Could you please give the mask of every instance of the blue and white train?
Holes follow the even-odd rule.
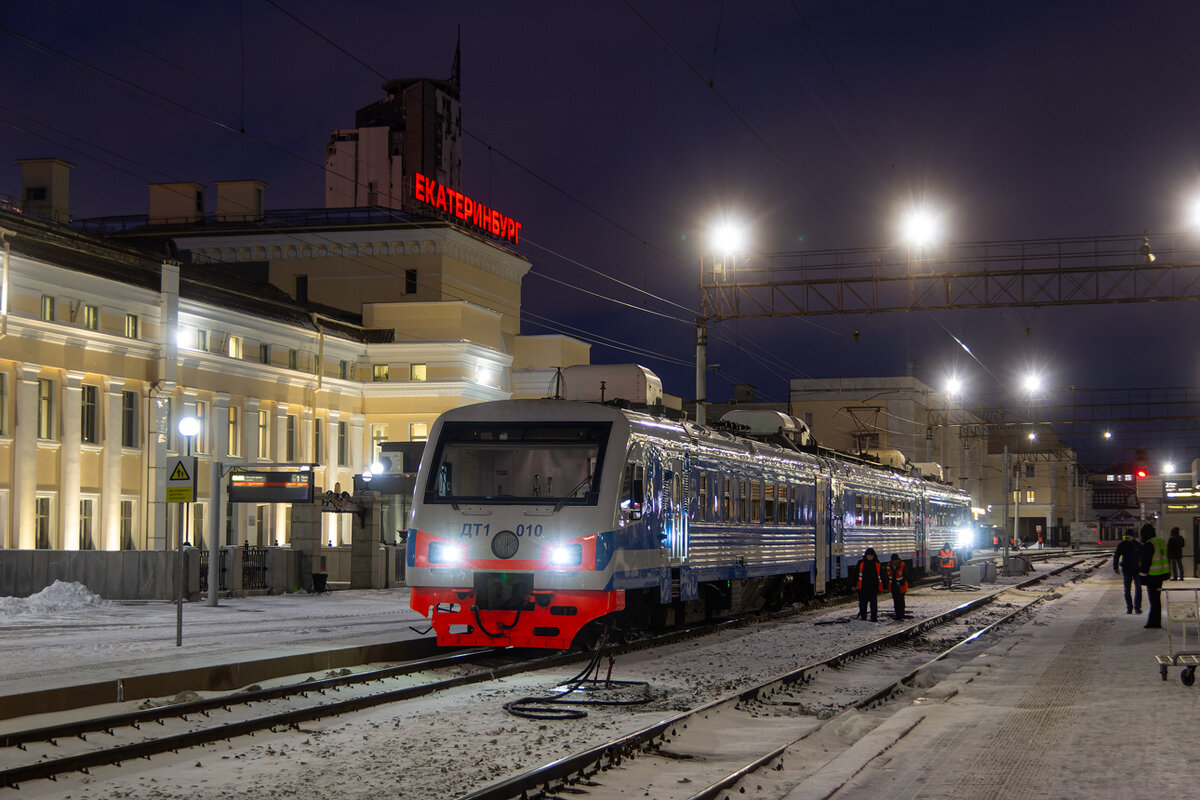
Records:
[[[919,574],[943,545],[955,546],[969,522],[969,496],[945,485],[827,450],[796,445],[779,435],[771,442],[607,403],[547,399],[489,402],[443,413],[434,426],[419,469],[407,546],[411,607],[430,618],[440,644],[568,648],[581,633],[590,638],[602,623],[631,631],[800,599],[842,587],[866,546],[874,547],[885,560],[896,552]]]

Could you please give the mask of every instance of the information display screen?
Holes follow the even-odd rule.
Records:
[[[231,473],[229,477],[229,501],[234,502],[258,503],[269,502],[313,502],[314,492],[314,473],[310,471],[244,471]]]

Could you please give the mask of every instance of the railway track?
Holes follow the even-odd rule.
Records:
[[[972,615],[1005,595],[1028,589],[1093,560],[1089,572],[1106,562],[1095,559],[1082,559],[962,605],[893,633],[609,741],[462,796],[458,800],[547,800],[579,795],[623,796],[635,789],[662,800],[676,797],[691,800],[726,797],[725,792],[759,770],[781,770],[786,753],[799,742],[821,735],[822,729],[850,711],[864,712],[907,692],[917,677],[936,663],[951,658],[981,636],[1022,615],[1051,595],[1043,592],[992,623],[980,626],[934,655],[914,644],[937,628]],[[861,668],[867,661],[888,657],[887,672],[896,676],[879,682],[879,668]],[[727,796],[748,796],[744,788]],[[854,696],[849,703],[830,698]]]
[[[264,731],[296,730],[302,723],[421,697],[437,692],[529,672],[580,663],[588,658],[587,654],[570,653],[532,658],[496,650],[472,650],[370,671],[236,693],[0,734],[0,787],[18,787],[23,783],[135,760]],[[745,620],[731,619],[635,641],[612,649],[613,655],[655,647],[742,624]],[[755,616],[756,621],[781,619],[805,613],[806,608]],[[461,673],[446,678],[428,674],[449,669]],[[827,609],[841,604],[835,601],[821,604]],[[929,628],[930,620],[913,628]]]

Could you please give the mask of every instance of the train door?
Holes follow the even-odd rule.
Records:
[[[829,484],[828,480],[822,477],[817,477],[815,495],[815,545],[816,573],[814,577],[814,594],[819,595],[826,593],[826,585],[828,578],[827,571],[829,560],[829,533],[828,504]]]
[[[914,522],[917,546],[914,567],[920,569],[926,568],[928,560],[927,519],[926,499],[923,493],[915,499],[916,510]]]
[[[671,458],[664,476],[664,509],[666,516],[667,535],[672,563],[678,565],[687,555],[688,540],[687,529],[686,499],[688,495],[683,462],[678,458]]]

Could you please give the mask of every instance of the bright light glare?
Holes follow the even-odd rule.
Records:
[[[374,476],[373,472],[369,469],[365,469],[361,475],[363,481],[367,482],[371,481]]]
[[[561,545],[553,547],[550,554],[550,561],[553,566],[571,566],[580,564],[582,554],[580,545]]]
[[[906,241],[911,245],[922,246],[932,244],[940,234],[940,222],[936,216],[927,210],[919,208],[911,210],[902,222],[902,233]]]
[[[429,560],[434,563],[445,564],[455,564],[461,562],[463,558],[464,552],[461,546],[453,543],[437,542],[430,543]]]
[[[176,338],[177,347],[182,348],[190,348],[194,343],[195,339],[194,332],[185,329],[181,327],[182,328],[177,329]]]
[[[710,242],[715,252],[720,255],[732,254],[742,252],[745,246],[745,233],[740,225],[726,221],[717,224],[712,230],[710,236]]]
[[[946,384],[947,393],[951,396],[957,396],[961,392],[963,385],[962,380],[956,377],[951,377]]]
[[[969,527],[962,527],[955,530],[956,538],[956,547],[963,548],[972,547],[974,544],[974,530]]]
[[[1188,211],[1188,226],[1195,228],[1200,228],[1200,194],[1192,199]]]
[[[1030,394],[1036,393],[1041,387],[1041,377],[1035,374],[1029,374],[1024,378],[1023,385],[1026,392]]]
[[[1175,472],[1174,465],[1172,462],[1166,462],[1164,465],[1164,473],[1170,474]]]
[[[374,475],[381,474],[384,470],[383,465],[378,461],[373,461],[369,466],[369,471]]]
[[[1037,437],[1037,433],[1032,432],[1028,434],[1028,439],[1031,441],[1035,441]]]
[[[1106,440],[1110,440],[1113,436],[1112,432],[1110,431],[1105,431],[1103,435]]]
[[[186,437],[192,437],[198,434],[200,427],[199,422],[197,418],[188,416],[180,419],[177,427],[180,434]]]

